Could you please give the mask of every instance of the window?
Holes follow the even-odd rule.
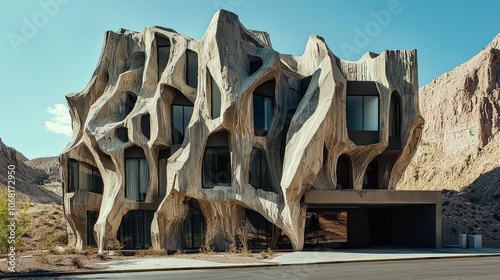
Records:
[[[116,137],[120,140],[125,143],[128,142],[128,129],[125,127],[120,127],[116,129]]]
[[[275,81],[274,79],[264,83],[255,89],[253,94],[254,124],[254,134],[257,136],[263,136],[267,135],[271,125],[273,115],[274,103],[274,99]]]
[[[149,167],[143,151],[140,147],[135,146],[125,150],[125,197],[129,199],[141,202],[144,202],[149,188]]]
[[[262,59],[260,57],[249,55],[247,55],[247,56],[249,63],[249,75],[253,75],[256,72],[262,67],[263,63]]]
[[[376,83],[372,81],[347,81],[347,103],[346,114],[348,134],[350,139],[357,145],[367,145],[377,143],[379,142],[379,95]]]
[[[379,170],[378,165],[378,161],[374,159],[368,166],[365,172],[363,180],[363,189],[377,189],[379,188],[378,183],[378,174]]]
[[[210,89],[211,109],[211,113],[212,119],[216,119],[220,116],[221,106],[221,93],[219,88],[217,84],[211,75],[210,76]]]
[[[224,131],[221,132],[216,132],[209,136],[205,150],[203,162],[203,188],[212,188],[215,186],[231,186],[231,164],[230,151],[228,145],[228,133]]]
[[[170,53],[170,48],[171,44],[169,39],[161,36],[156,36],[157,53],[158,75],[158,80],[160,80],[161,76],[167,65],[169,59]]]
[[[197,86],[198,74],[198,56],[196,52],[190,50],[186,50],[186,84],[190,86],[191,87],[196,88]]]
[[[190,198],[188,204],[189,202],[189,211],[187,216],[183,222],[182,227],[181,236],[182,234],[182,249],[199,249],[203,244],[205,228],[205,219],[202,212],[198,202],[196,199]]]
[[[123,249],[147,249],[151,247],[151,225],[154,215],[154,211],[135,210],[131,210],[126,213],[123,217],[118,231],[118,239],[124,247]]]
[[[103,194],[103,183],[102,178],[97,168],[89,164],[72,159],[69,159],[68,166],[69,177],[68,192],[73,192],[79,189],[82,190],[87,190],[91,192]]]
[[[337,189],[352,189],[352,182],[351,167],[351,163],[350,158],[346,155],[344,154],[339,157],[337,164],[336,174],[337,176]]]
[[[146,114],[141,116],[141,130],[143,135],[148,139],[150,139],[150,114]]]
[[[308,207],[306,214],[304,241],[304,247],[315,247],[319,245],[323,247],[329,247],[338,248],[342,243],[346,243],[348,238],[348,212],[346,211]]]
[[[137,96],[133,93],[131,92],[127,92],[127,94],[125,104],[125,117],[132,111],[135,106],[137,100]]]
[[[378,131],[378,96],[347,96],[347,109],[348,113],[347,118],[347,124],[348,130],[374,131]]]
[[[186,129],[193,113],[193,103],[182,94],[181,92],[176,90],[175,92],[175,96],[172,103],[172,144],[175,145],[182,144],[185,136]]]
[[[391,96],[390,107],[390,125],[389,136],[394,137],[400,137],[401,127],[401,114],[400,101],[397,92],[393,92]]]
[[[271,222],[270,222],[259,213],[250,209],[246,209],[246,216],[245,225],[247,229],[248,245],[251,248],[267,248],[271,246],[271,242],[272,228],[273,226]]]
[[[94,237],[94,227],[97,221],[99,214],[99,212],[95,211],[87,211],[87,246],[93,246],[97,247],[97,243]]]
[[[167,149],[160,149],[159,153],[158,166],[158,196],[163,198],[166,194],[167,182],[167,159],[170,155],[170,151],[167,147]]]
[[[273,191],[269,177],[267,161],[265,154],[261,149],[257,148],[253,148],[251,154],[250,159],[249,182],[254,188],[258,189],[262,189],[266,191]]]

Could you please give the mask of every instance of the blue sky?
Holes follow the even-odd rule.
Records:
[[[413,0],[342,1],[326,0],[311,1],[211,0],[166,1],[30,0],[23,1],[5,0],[0,2],[0,47],[1,51],[0,78],[1,105],[0,118],[0,136],[7,145],[15,148],[30,158],[58,155],[71,139],[65,94],[82,91],[89,81],[94,70],[101,50],[105,31],[109,30],[116,31],[119,27],[142,32],[146,26],[158,25],[172,28],[195,39],[201,38],[214,13],[221,8],[235,12],[247,29],[264,30],[270,34],[274,49],[282,53],[301,55],[309,36],[314,33],[324,37],[331,50],[339,57],[355,61],[367,51],[380,52],[386,49],[418,49],[419,83],[422,86],[467,60],[488,44],[500,31],[498,20],[500,1],[435,1]]]

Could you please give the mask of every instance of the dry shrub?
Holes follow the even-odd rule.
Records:
[[[85,264],[83,260],[80,256],[75,255],[75,256],[70,257],[71,262],[75,267],[79,269],[83,269],[85,266]]]
[[[213,241],[214,240],[217,233],[217,230],[215,226],[212,225],[214,224],[208,223],[207,229],[205,233],[204,243],[203,244],[200,248],[199,251],[202,253],[213,253],[214,251],[214,249],[212,245]]]

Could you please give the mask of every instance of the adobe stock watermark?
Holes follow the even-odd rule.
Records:
[[[7,260],[8,268],[7,268],[9,272],[15,272],[16,266],[16,222],[17,218],[16,207],[16,190],[15,186],[16,182],[16,167],[13,165],[8,165],[8,173],[7,180],[8,178],[7,189],[7,195],[8,199],[7,204],[7,229],[8,235],[7,240],[8,246],[7,251]]]
[[[403,10],[403,8],[399,0],[390,0],[387,4],[386,10],[385,8],[377,12],[373,10],[369,12],[373,20],[368,21],[364,26],[364,28],[356,27],[354,28],[354,32],[353,43],[351,44],[343,42],[339,45],[344,57],[349,58],[352,56],[350,55],[360,54],[363,48],[367,47],[370,43],[372,39],[379,35],[383,28],[387,27],[390,23],[394,15],[400,14]]]
[[[212,2],[215,9],[217,11],[221,9],[230,10],[232,10],[238,6],[244,1],[242,0],[216,0]]]
[[[50,19],[55,17],[59,13],[61,5],[66,5],[71,0],[41,0],[37,2],[40,9],[34,13],[29,17],[22,17],[21,20],[22,22],[20,30],[17,32],[10,32],[6,35],[15,53],[19,52],[21,46],[26,44],[38,34],[40,29],[44,28],[50,21]]]

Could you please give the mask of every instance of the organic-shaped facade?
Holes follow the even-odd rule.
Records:
[[[246,227],[252,247],[291,247],[300,251],[304,245],[338,243],[350,246],[391,245],[440,246],[440,200],[436,193],[395,191],[395,186],[416,151],[424,122],[418,110],[417,56],[415,50],[385,51],[379,55],[368,53],[357,62],[345,61],[333,55],[321,37],[311,35],[302,56],[283,55],[273,50],[268,33],[247,30],[233,13],[222,10],[216,13],[203,37],[198,41],[161,27],[148,27],[143,34],[126,30],[107,33],[97,67],[88,86],[81,93],[67,95],[73,126],[73,138],[60,156],[64,186],[64,213],[75,238],[71,240],[78,249],[94,243],[102,253],[116,239],[127,249],[163,248],[174,250],[200,247],[206,236],[218,250],[225,250],[234,241],[240,227]],[[415,233],[425,237],[416,241]]]

